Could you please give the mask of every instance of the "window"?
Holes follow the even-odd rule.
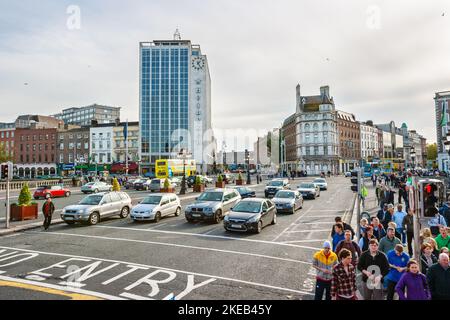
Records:
[[[59,164],[60,163],[64,163],[64,154],[60,154]]]
[[[265,209],[267,211],[269,207],[266,201],[264,201],[263,204],[262,208],[263,212]]]
[[[96,145],[95,142],[92,142],[92,149],[96,149]]]
[[[46,140],[49,140],[49,136],[50,135],[46,134]]]
[[[39,144],[39,151],[42,151],[42,144]]]
[[[77,150],[81,150],[81,145],[82,145],[80,141],[78,144],[77,142]]]
[[[4,132],[1,133],[1,137],[3,140],[4,136]]]
[[[69,143],[69,148],[70,150],[74,149],[74,143],[72,142]]]
[[[36,144],[33,144],[33,151],[36,151]]]
[[[90,143],[86,142],[84,144],[84,149],[89,149],[89,144]]]

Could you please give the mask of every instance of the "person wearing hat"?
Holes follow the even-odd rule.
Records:
[[[313,257],[313,268],[317,269],[316,281],[315,300],[322,300],[325,291],[325,300],[331,300],[331,283],[333,276],[332,274],[333,268],[338,262],[338,258],[336,254],[331,250],[331,244],[329,241],[325,241],[323,245],[323,249],[315,253]]]

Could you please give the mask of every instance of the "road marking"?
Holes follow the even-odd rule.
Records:
[[[0,276],[0,286],[7,286],[27,289],[35,291],[44,292],[49,294],[60,295],[72,298],[74,300],[99,300],[99,298],[113,300],[124,300],[124,299],[117,297],[87,290],[50,284],[21,279],[11,278],[13,277]],[[74,293],[67,293],[72,292]]]
[[[169,224],[167,223],[162,223],[160,224],[159,224],[153,227],[147,228],[147,230],[152,230],[163,226]]]
[[[223,239],[237,241],[249,242],[256,243],[260,243],[276,245],[288,246],[298,248],[302,248],[306,249],[317,250],[317,248],[315,248],[304,246],[292,245],[286,244],[282,244],[278,242],[262,240],[248,239],[244,239],[230,236],[207,235],[199,233],[190,233],[173,231],[161,230],[155,230],[141,229],[125,227],[101,226],[96,225],[89,228],[103,228],[110,229],[127,230],[131,231],[150,232],[161,233],[181,235],[187,236],[200,237],[210,238]]]
[[[224,277],[191,272],[175,269],[156,266],[145,265],[136,263],[108,259],[98,258],[83,256],[79,256],[56,253],[45,252],[25,249],[17,249],[12,247],[8,247],[0,246],[2,248],[12,250],[18,250],[28,252],[37,253],[45,255],[49,255],[65,257],[98,260],[108,262],[119,263],[144,267],[148,268],[161,269],[182,273],[183,274],[201,276],[199,277],[215,278],[217,279],[235,282],[272,289],[296,293],[299,294],[308,295],[312,296],[314,294],[307,292],[286,288],[273,286],[254,282],[247,281]],[[69,291],[80,292],[86,292],[86,290],[78,289],[74,288]],[[115,299],[120,299],[120,298],[110,296]],[[103,297],[107,295],[100,296],[96,293],[99,297]],[[39,285],[43,285],[40,282]]]
[[[314,209],[316,210],[311,210],[311,212],[332,212],[341,213],[345,212],[346,209],[332,209],[334,210],[328,209]]]
[[[317,216],[308,216],[308,218],[334,218],[338,216],[339,215],[321,215]]]
[[[307,223],[303,222],[299,222],[295,224],[298,225],[311,225],[324,224],[328,224],[333,225],[336,223],[330,222],[309,222]]]
[[[145,297],[144,297],[137,295],[125,292],[123,293],[122,293],[119,295],[125,298],[136,300],[156,300],[151,298]]]
[[[311,242],[322,242],[326,240],[327,239],[316,239],[312,240],[305,240],[289,241],[282,241],[282,243],[296,243]]]
[[[313,206],[309,209],[298,218],[292,223],[276,237],[272,241],[274,242],[279,238],[294,225],[304,216],[312,210]]]
[[[315,230],[307,230],[295,231],[297,230],[292,231],[288,231],[285,233],[303,233],[318,232],[322,232],[331,231],[328,229],[319,229]]]
[[[45,235],[54,235],[69,236],[74,237],[95,239],[108,240],[127,242],[140,243],[158,245],[172,247],[177,247],[190,249],[201,250],[242,255],[252,256],[256,257],[283,261],[304,264],[311,264],[308,262],[297,260],[257,254],[238,251],[218,249],[212,248],[193,246],[176,244],[142,240],[127,239],[101,236],[86,235],[63,233],[50,232]],[[42,233],[40,232],[30,231],[29,233]],[[314,248],[315,251],[319,248]]]

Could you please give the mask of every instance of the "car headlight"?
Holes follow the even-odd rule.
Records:
[[[213,208],[207,207],[203,209],[205,210],[203,211],[208,212],[212,212],[213,210]]]
[[[224,221],[228,222],[229,220],[229,218],[227,214],[224,218]]]
[[[259,216],[255,216],[247,220],[248,223],[254,223],[259,221]]]

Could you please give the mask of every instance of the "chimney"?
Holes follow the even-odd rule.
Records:
[[[325,97],[330,98],[329,91],[329,86],[324,86],[320,87],[320,93],[322,97]]]
[[[299,83],[296,87],[296,112],[299,113],[300,113],[301,109],[301,96],[300,87]]]

